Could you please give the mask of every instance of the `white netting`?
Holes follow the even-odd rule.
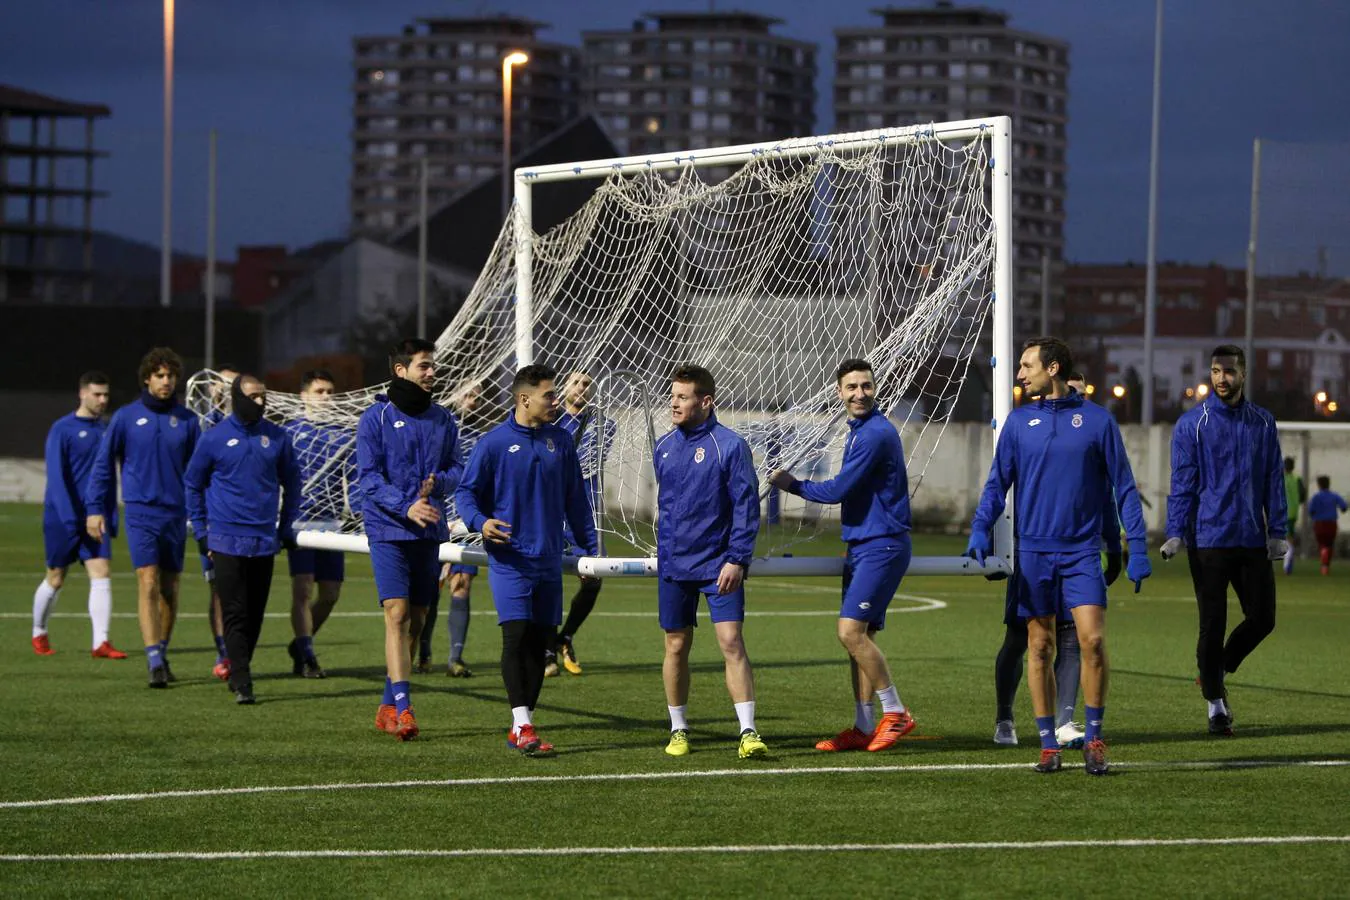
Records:
[[[668,375],[682,362],[706,366],[716,376],[718,418],[748,438],[762,477],[776,467],[819,477],[835,468],[845,432],[833,371],[844,358],[863,356],[873,364],[883,408],[903,431],[914,491],[949,419],[992,302],[995,225],[990,202],[991,149],[987,133],[957,140],[937,138],[927,129],[792,143],[814,149],[804,156],[767,150],[734,167],[612,173],[577,213],[544,235],[520,228],[532,251],[534,361],[558,368],[560,385],[575,370],[595,378],[594,399],[581,437],[584,464],[597,483],[597,516],[612,556],[654,552],[651,440],[668,429]],[[458,411],[465,393],[478,394],[479,404],[464,420],[473,435],[503,419],[516,355],[517,232],[504,229],[471,295],[437,341],[441,402]],[[313,518],[355,532],[362,526],[348,491],[350,436],[378,387],[313,404],[293,395],[269,394],[269,417],[312,419],[344,436],[302,447]],[[760,552],[776,553],[837,523],[837,512],[783,497],[778,522],[762,529]],[[190,400],[199,412],[210,407],[208,379],[198,376]],[[536,206],[549,187],[534,188]]]

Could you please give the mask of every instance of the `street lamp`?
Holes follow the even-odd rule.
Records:
[[[1199,398],[1204,399],[1208,395],[1210,388],[1208,384],[1204,383],[1199,383],[1196,388],[1196,394]]]
[[[511,148],[512,80],[512,70],[514,66],[526,64],[529,60],[528,55],[521,51],[512,51],[502,59],[503,111],[502,191],[502,221],[506,221],[510,206],[512,189]]]
[[[1126,389],[1124,385],[1117,384],[1112,389],[1112,394],[1116,399],[1120,399],[1124,397],[1126,393]]]
[[[166,308],[170,306],[171,293],[172,136],[173,76],[175,0],[163,0],[164,31],[163,140],[161,265],[160,278],[160,305]]]
[[[1328,395],[1326,391],[1319,391],[1314,396],[1315,401],[1319,406],[1328,402]]]
[[[1339,407],[1337,401],[1329,401],[1326,405],[1326,411],[1330,414],[1334,414],[1338,411]]]

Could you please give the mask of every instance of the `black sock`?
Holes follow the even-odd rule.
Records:
[[[565,642],[570,643],[572,638],[577,632],[595,607],[601,589],[602,581],[582,582],[572,600],[567,617],[561,629],[561,633]]]
[[[545,654],[552,645],[554,638],[554,629],[550,626],[545,626],[534,623],[526,623],[523,645],[523,665],[526,682],[528,707],[534,710],[542,689],[544,678]]]
[[[439,591],[428,607],[424,624],[419,637],[419,648],[418,661],[430,660],[432,653],[432,639],[434,635],[435,625],[437,618],[439,602]]]
[[[509,706],[513,708],[531,706],[531,695],[527,680],[526,653],[526,633],[530,623],[518,620],[501,623],[502,635],[501,673],[507,693]]]
[[[1005,632],[1005,638],[996,658],[995,679],[997,710],[996,721],[1013,720],[1013,707],[1018,686],[1023,674],[1023,663],[1028,644],[1028,636],[1025,622],[1021,622],[1017,625],[1007,625]]]

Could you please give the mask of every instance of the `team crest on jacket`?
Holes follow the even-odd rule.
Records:
[[[699,447],[696,451],[694,457],[695,464],[700,463],[704,460],[706,455],[705,448]]]
[[[1071,419],[1071,423],[1074,428],[1081,428],[1083,424],[1083,417],[1081,413],[1075,413]]]
[[[78,432],[78,438],[85,438],[88,434],[87,430],[82,430]]]
[[[226,446],[231,447],[237,446],[239,442],[237,438],[232,438],[227,441]]]
[[[171,427],[178,427],[178,419],[174,416],[170,416],[170,423]]]
[[[260,439],[261,446],[264,448],[268,448],[270,445],[270,440],[267,435],[263,435]]]
[[[555,444],[552,438],[546,438],[546,448],[550,453],[555,452]]]

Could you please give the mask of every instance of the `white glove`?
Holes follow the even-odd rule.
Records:
[[[1268,559],[1272,560],[1283,560],[1290,546],[1287,540],[1283,538],[1271,538],[1267,540]]]
[[[1165,561],[1170,559],[1181,551],[1184,547],[1184,543],[1181,537],[1171,537],[1164,542],[1160,549],[1160,555]]]

